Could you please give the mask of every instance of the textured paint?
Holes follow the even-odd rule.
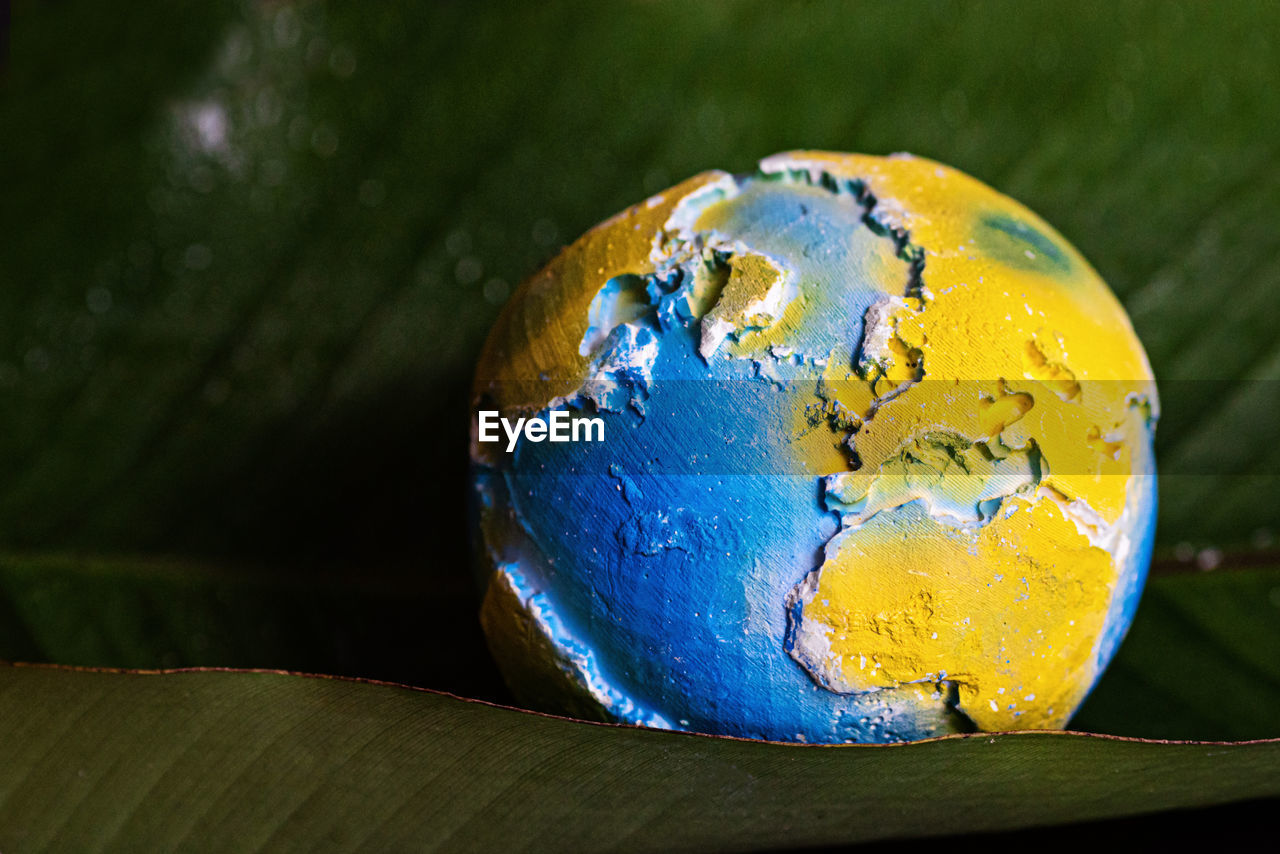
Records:
[[[821,742],[905,740],[959,730],[1062,726],[1096,680],[1131,620],[1149,560],[1156,504],[1151,439],[1159,408],[1150,369],[1120,305],[1082,257],[1035,214],[969,177],[925,159],[804,152],[769,157],[752,176],[707,172],[634,207],[587,233],[517,292],[490,338],[477,371],[475,405],[516,419],[561,410],[603,418],[604,443],[519,443],[512,454],[472,440],[485,599],[482,617],[493,651],[514,689],[528,703],[581,716],[760,738]]]

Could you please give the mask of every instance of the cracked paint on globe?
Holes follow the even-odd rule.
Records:
[[[1036,214],[967,175],[925,159],[797,151],[766,158],[751,175],[706,172],[634,206],[589,231],[516,292],[488,339],[475,377],[474,408],[526,419],[560,410],[605,422],[603,442],[478,442],[474,414],[471,456],[484,598],[481,617],[491,649],[516,695],[529,706],[591,719],[772,740],[827,743],[904,741],[964,731],[1062,728],[1097,680],[1132,620],[1149,563],[1157,498],[1152,443],[1159,402],[1148,361],[1119,302],[1082,256]]]

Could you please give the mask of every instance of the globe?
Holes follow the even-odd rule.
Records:
[[[818,743],[906,741],[957,732],[1062,728],[1095,684],[1132,620],[1149,563],[1157,504],[1152,439],[1159,404],[1151,368],[1123,308],[1096,272],[1062,236],[1028,209],[957,170],[919,157],[793,152],[768,157],[749,175],[704,172],[599,224],[513,294],[487,340],[476,371],[470,452],[483,624],[491,650],[516,697],[531,707],[588,719],[769,740]]]

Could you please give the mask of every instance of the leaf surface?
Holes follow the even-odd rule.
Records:
[[[760,156],[797,146],[883,153],[905,150],[951,163],[1030,205],[1076,244],[1127,304],[1162,387],[1160,542],[1228,545],[1274,537],[1280,366],[1269,321],[1280,311],[1280,175],[1276,137],[1261,130],[1280,109],[1275,4],[1124,3],[1119,12],[1071,3],[905,4],[861,9],[821,2],[777,14],[766,5],[602,4],[481,6],[389,2],[372,9],[325,3],[220,3],[190,14],[153,0],[110,9],[84,2],[18,5],[14,24],[23,34],[0,103],[3,136],[0,287],[0,548],[222,556],[283,566],[389,566],[451,574],[465,566],[466,388],[477,351],[505,296],[561,245],[623,207],[702,169],[749,170]]]
[[[385,851],[390,850],[736,850],[828,844],[1067,822],[1280,794],[1280,741],[1219,744],[1141,742],[1063,733],[986,735],[891,746],[813,746],[772,744],[575,722],[395,686],[271,673],[193,672],[143,675],[25,667],[0,670],[0,844],[7,850]]]

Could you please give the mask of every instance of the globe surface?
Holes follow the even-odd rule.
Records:
[[[1105,668],[1132,619],[1149,563],[1157,499],[1152,443],[1159,402],[1148,361],[1118,300],[1075,249],[1029,210],[963,173],[921,158],[794,152],[769,157],[750,175],[705,172],[628,209],[585,234],[514,294],[488,339],[476,373],[471,451],[485,632],[505,677],[523,703],[584,718],[783,741],[896,742],[962,731],[1062,728]],[[601,441],[481,441],[476,412],[496,411],[512,423],[561,411],[603,424]]]

